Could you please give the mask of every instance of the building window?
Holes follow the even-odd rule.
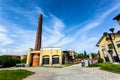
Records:
[[[49,56],[44,56],[43,59],[43,64],[49,64]]]
[[[55,55],[57,56],[53,56],[52,61],[53,59],[53,64],[59,64],[59,56]]]
[[[102,51],[106,51],[106,50],[105,46],[100,47],[102,48]]]
[[[117,41],[117,47],[120,48],[120,41]]]
[[[108,44],[108,48],[111,49],[113,49],[113,45],[112,44]]]

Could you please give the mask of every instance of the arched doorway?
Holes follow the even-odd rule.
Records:
[[[40,59],[39,54],[34,54],[33,57],[32,62],[32,66],[39,66],[39,57]]]
[[[49,65],[49,59],[50,59],[48,55],[44,56],[43,57],[43,65]]]
[[[52,63],[55,64],[59,64],[59,56],[58,55],[54,55],[52,58]]]
[[[117,53],[113,53],[112,55],[114,59],[115,62],[119,62],[119,60],[116,54]]]
[[[109,55],[107,54],[105,54],[105,60],[106,62],[110,62],[109,57]]]

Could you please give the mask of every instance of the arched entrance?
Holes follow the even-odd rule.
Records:
[[[54,55],[52,58],[52,63],[55,64],[59,64],[59,56],[58,55]]]
[[[109,57],[109,55],[107,54],[105,54],[105,60],[106,62],[110,62]]]
[[[43,57],[43,65],[49,65],[49,61],[50,59],[48,55],[44,56]]]
[[[116,54],[117,53],[113,53],[112,55],[114,59],[115,62],[119,62],[119,60]]]
[[[32,66],[39,66],[39,58],[40,58],[38,54],[34,54],[33,57],[32,62]]]

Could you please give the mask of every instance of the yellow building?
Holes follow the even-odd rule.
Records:
[[[98,42],[97,45],[98,49],[99,48],[101,59],[102,57],[104,61],[107,62],[118,62],[120,57],[120,31],[116,32],[118,33],[114,33],[114,35],[110,33],[109,32],[106,36],[105,33]]]
[[[28,52],[27,59],[27,64],[26,62],[27,66],[37,66],[35,65],[44,66],[48,66],[57,65],[61,65],[62,63],[62,57],[61,48],[41,48],[41,50],[39,51],[31,50]]]

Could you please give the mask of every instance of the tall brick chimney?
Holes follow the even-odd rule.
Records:
[[[40,50],[41,46],[42,33],[42,14],[40,14],[38,21],[38,27],[36,35],[35,48],[35,50]]]
[[[38,27],[36,35],[35,47],[34,50],[36,51],[40,51],[41,47],[41,43],[42,35],[42,14],[40,14],[38,21]],[[39,63],[40,57],[39,53],[34,53],[33,56],[32,66],[39,66]]]
[[[120,26],[120,12],[118,15],[113,18],[113,20],[117,20],[117,21]]]

